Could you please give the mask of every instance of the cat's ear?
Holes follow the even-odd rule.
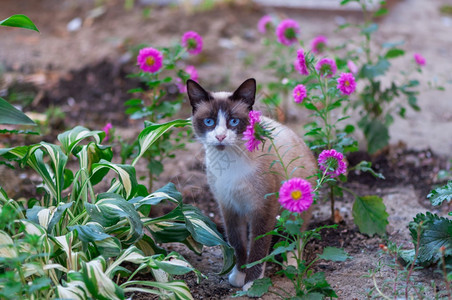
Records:
[[[230,98],[234,101],[241,101],[247,104],[250,110],[252,110],[252,107],[255,101],[256,87],[256,80],[253,78],[249,78],[242,83],[232,95]]]
[[[205,90],[196,82],[188,78],[187,83],[187,93],[194,113],[199,104],[200,104],[205,101],[209,101],[211,98],[210,94]]]

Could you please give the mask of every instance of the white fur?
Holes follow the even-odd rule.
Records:
[[[245,273],[238,270],[237,266],[235,266],[228,278],[231,285],[235,287],[243,287],[245,283],[245,279],[246,275]]]

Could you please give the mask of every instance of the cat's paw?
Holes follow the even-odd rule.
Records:
[[[247,283],[243,286],[243,291],[248,291],[251,286],[253,285],[254,281],[251,281]]]
[[[237,287],[243,287],[245,283],[245,279],[246,275],[244,272],[240,272],[237,268],[235,266],[233,270],[229,276],[229,282],[232,286]]]

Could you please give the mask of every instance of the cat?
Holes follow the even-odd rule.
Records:
[[[277,159],[273,148],[261,147],[252,153],[248,151],[242,138],[249,121],[249,112],[253,109],[256,91],[256,80],[252,78],[245,80],[234,92],[208,92],[196,82],[192,80],[187,80],[187,91],[192,110],[192,120],[195,136],[204,145],[207,180],[220,209],[228,242],[235,250],[236,264],[229,277],[230,284],[235,287],[242,287],[246,291],[256,279],[264,277],[265,264],[259,264],[247,269],[240,268],[244,265],[261,259],[268,254],[271,243],[271,235],[256,240],[257,237],[270,231],[275,227],[277,215],[280,211],[280,205],[275,195],[268,195],[278,191],[284,179],[282,165],[273,162]],[[291,129],[269,118],[261,117],[261,121],[273,129],[272,136],[286,166],[294,160],[299,167],[289,173],[293,177],[307,178],[315,187],[315,179],[311,176],[315,174],[316,161],[308,147]],[[307,211],[304,215],[304,231],[310,218],[311,212]]]

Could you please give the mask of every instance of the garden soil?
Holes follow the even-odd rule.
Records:
[[[43,116],[52,107],[59,106],[66,116],[52,123],[53,129],[44,133],[44,140],[54,142],[58,133],[75,125],[83,125],[93,129],[100,129],[109,121],[116,129],[116,134],[128,139],[135,137],[142,128],[142,121],[130,120],[124,113],[123,103],[130,98],[126,91],[140,84],[126,75],[137,70],[129,50],[135,46],[143,43],[155,46],[165,46],[176,43],[186,30],[195,30],[204,37],[204,49],[201,55],[190,58],[189,63],[197,66],[201,84],[211,89],[232,89],[249,77],[255,77],[260,82],[269,81],[270,72],[262,69],[269,56],[262,45],[256,25],[261,16],[268,13],[296,19],[301,24],[301,36],[306,42],[320,34],[326,35],[332,44],[339,44],[354,31],[335,31],[338,25],[347,22],[358,22],[363,18],[357,13],[261,7],[246,1],[227,1],[207,10],[198,10],[188,4],[181,6],[153,6],[148,17],[144,17],[145,8],[138,2],[133,10],[126,10],[120,0],[101,1],[103,6],[94,10],[94,1],[82,0],[3,0],[0,5],[2,13],[1,19],[13,14],[22,13],[28,15],[38,26],[40,34],[22,29],[0,28],[1,94],[7,99],[26,95],[30,98],[23,110]],[[386,180],[376,179],[369,175],[350,172],[347,187],[362,195],[375,194],[382,197],[389,214],[388,239],[406,248],[412,248],[407,225],[417,213],[430,211],[445,215],[449,208],[436,209],[430,206],[426,196],[433,185],[442,183],[436,178],[440,170],[449,169],[452,149],[452,74],[452,17],[440,13],[441,5],[450,4],[448,0],[403,0],[395,1],[388,15],[378,20],[380,28],[374,44],[404,40],[408,55],[393,61],[395,71],[390,74],[390,79],[397,78],[398,71],[411,63],[413,53],[418,52],[427,58],[427,64],[418,78],[423,82],[419,100],[420,112],[408,110],[405,119],[396,118],[391,130],[391,146],[371,158],[363,150],[348,157],[350,166],[365,159],[372,161],[377,171],[385,174]],[[366,299],[368,291],[373,287],[371,279],[364,277],[379,261],[379,244],[387,242],[383,239],[360,234],[352,220],[353,197],[345,193],[336,203],[338,229],[323,231],[322,240],[313,242],[308,246],[307,259],[312,259],[326,246],[342,247],[354,258],[341,263],[319,262],[313,268],[324,273],[340,299]],[[201,146],[194,142],[187,144],[187,150],[177,152],[177,159],[166,161],[164,172],[155,187],[170,181],[176,183],[186,202],[196,205],[222,229],[218,210],[206,182]],[[194,275],[187,275],[181,278],[187,281],[195,299],[229,299],[236,290],[227,283],[227,276],[216,275],[222,265],[221,251],[217,248],[205,248],[201,256],[194,255],[182,245],[172,244],[166,247],[181,253],[208,278],[198,284]],[[35,176],[29,172],[0,168],[0,183],[12,198],[33,196]],[[329,224],[330,213],[329,203],[318,203],[311,227]],[[429,287],[431,280],[441,281],[433,266],[414,273],[413,279]],[[300,133],[308,115],[302,112],[288,116],[288,125]],[[290,290],[290,282],[276,274],[278,267],[270,264],[267,273],[277,286]],[[18,145],[24,142],[16,137],[1,137],[0,145]],[[376,281],[381,283],[395,273],[388,268],[384,268]],[[68,31],[68,24],[80,17],[81,26],[73,31]],[[189,105],[184,105],[179,117],[187,118],[190,114]],[[430,87],[427,82],[444,86],[445,92]],[[146,295],[133,295],[133,299],[151,299]],[[141,279],[149,278],[149,274],[141,274]],[[26,142],[32,142],[34,137],[27,137]],[[270,294],[262,299],[275,299]],[[137,171],[145,176],[145,168]],[[425,298],[432,298],[431,291]]]

